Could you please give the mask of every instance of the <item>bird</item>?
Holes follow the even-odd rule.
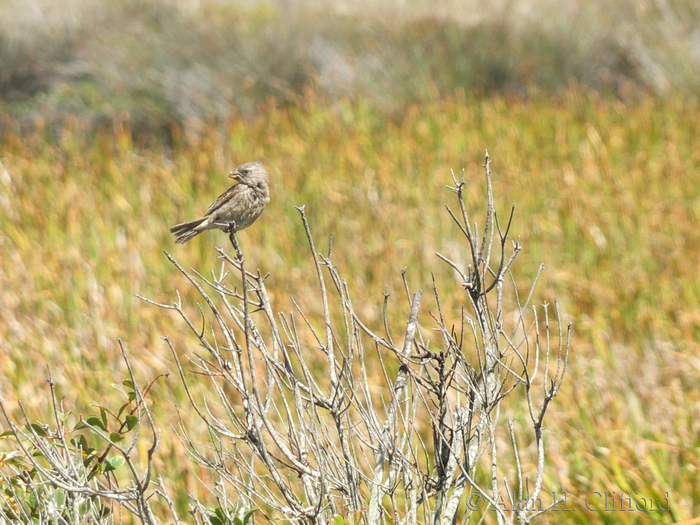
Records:
[[[177,244],[184,244],[197,235],[209,229],[220,229],[230,233],[242,230],[253,224],[260,216],[270,200],[269,177],[264,165],[257,161],[242,164],[233,170],[228,177],[238,181],[222,194],[211,204],[202,218],[176,225],[170,228]]]

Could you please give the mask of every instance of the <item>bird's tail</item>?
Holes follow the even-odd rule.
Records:
[[[176,243],[183,244],[200,233],[206,230],[206,227],[201,227],[202,225],[206,226],[207,217],[197,219],[192,221],[176,225],[170,228],[170,232],[174,234]]]

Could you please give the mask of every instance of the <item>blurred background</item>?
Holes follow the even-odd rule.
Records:
[[[457,92],[526,94],[539,89],[555,96],[575,84],[625,99],[647,93],[664,96],[677,92],[696,93],[700,85],[699,5],[691,0],[642,0],[590,1],[516,0],[487,2],[438,0],[333,2],[317,0],[267,2],[208,0],[173,0],[96,2],[87,0],[1,0],[0,5],[0,111],[30,122],[37,117],[51,123],[73,114],[96,125],[128,114],[132,131],[142,137],[169,136],[171,122],[195,132],[204,124],[227,122],[234,114],[252,115],[270,98],[283,105],[297,103],[305,88],[313,86],[316,93],[332,99],[361,97],[394,118],[400,118],[407,105],[452,96]]]
[[[225,174],[239,163],[262,158],[272,176],[272,200],[261,220],[240,235],[249,265],[271,273],[268,284],[276,310],[290,311],[292,295],[312,318],[321,312],[305,238],[295,207],[305,203],[320,252],[334,234],[334,258],[351,285],[355,306],[371,326],[381,327],[382,292],[389,289],[395,310],[391,325],[400,331],[407,314],[400,271],[405,267],[411,289],[432,290],[431,271],[443,291],[444,306],[458,322],[463,290],[452,271],[434,257],[435,250],[464,263],[468,252],[443,207],[452,202],[450,169],[465,171],[472,214],[482,225],[484,150],[492,155],[496,200],[502,217],[516,204],[514,231],[524,246],[513,272],[523,294],[545,262],[535,302],[559,300],[566,321],[574,322],[574,343],[569,375],[551,413],[547,436],[550,466],[545,482],[550,491],[567,492],[576,512],[545,517],[544,523],[691,523],[700,513],[700,268],[700,4],[692,0],[347,1],[0,0],[0,397],[15,408],[18,397],[38,419],[47,418],[45,367],[48,362],[66,405],[84,413],[91,401],[112,399],[112,384],[125,377],[116,342],[120,336],[130,348],[138,376],[145,382],[175,369],[161,336],[168,335],[184,355],[198,348],[174,315],[137,301],[135,292],[168,304],[178,291],[194,314],[196,297],[161,252],[165,250],[205,275],[221,266],[213,248],[227,239],[216,232],[176,248],[167,228],[202,213],[228,183]],[[206,471],[190,463],[174,433],[166,433],[156,467],[170,482],[179,508],[186,509],[188,491],[207,498],[196,478],[208,479]],[[585,494],[606,491],[669,499],[670,510],[617,513],[585,510]],[[158,380],[151,396],[160,426],[172,430],[173,406],[187,406],[179,381],[172,375]],[[424,337],[435,338],[426,315]]]

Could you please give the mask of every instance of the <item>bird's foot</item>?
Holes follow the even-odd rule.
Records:
[[[224,232],[229,234],[235,232],[236,230],[236,225],[235,221],[229,221],[231,222],[224,223],[223,228],[222,228]]]

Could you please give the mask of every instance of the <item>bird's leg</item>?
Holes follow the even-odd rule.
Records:
[[[226,222],[220,221],[222,222],[217,222],[217,225],[221,225],[222,226],[222,230],[226,233],[232,233],[236,231],[236,222],[234,221]]]
[[[236,235],[235,226],[228,231],[230,241],[236,253],[236,260],[242,264],[244,260],[244,257],[239,245]]]
[[[223,227],[223,231],[229,234],[229,238],[232,245],[236,253],[236,257],[239,262],[243,263],[244,259],[243,255],[240,249],[236,235],[236,225],[235,221],[230,221]]]

